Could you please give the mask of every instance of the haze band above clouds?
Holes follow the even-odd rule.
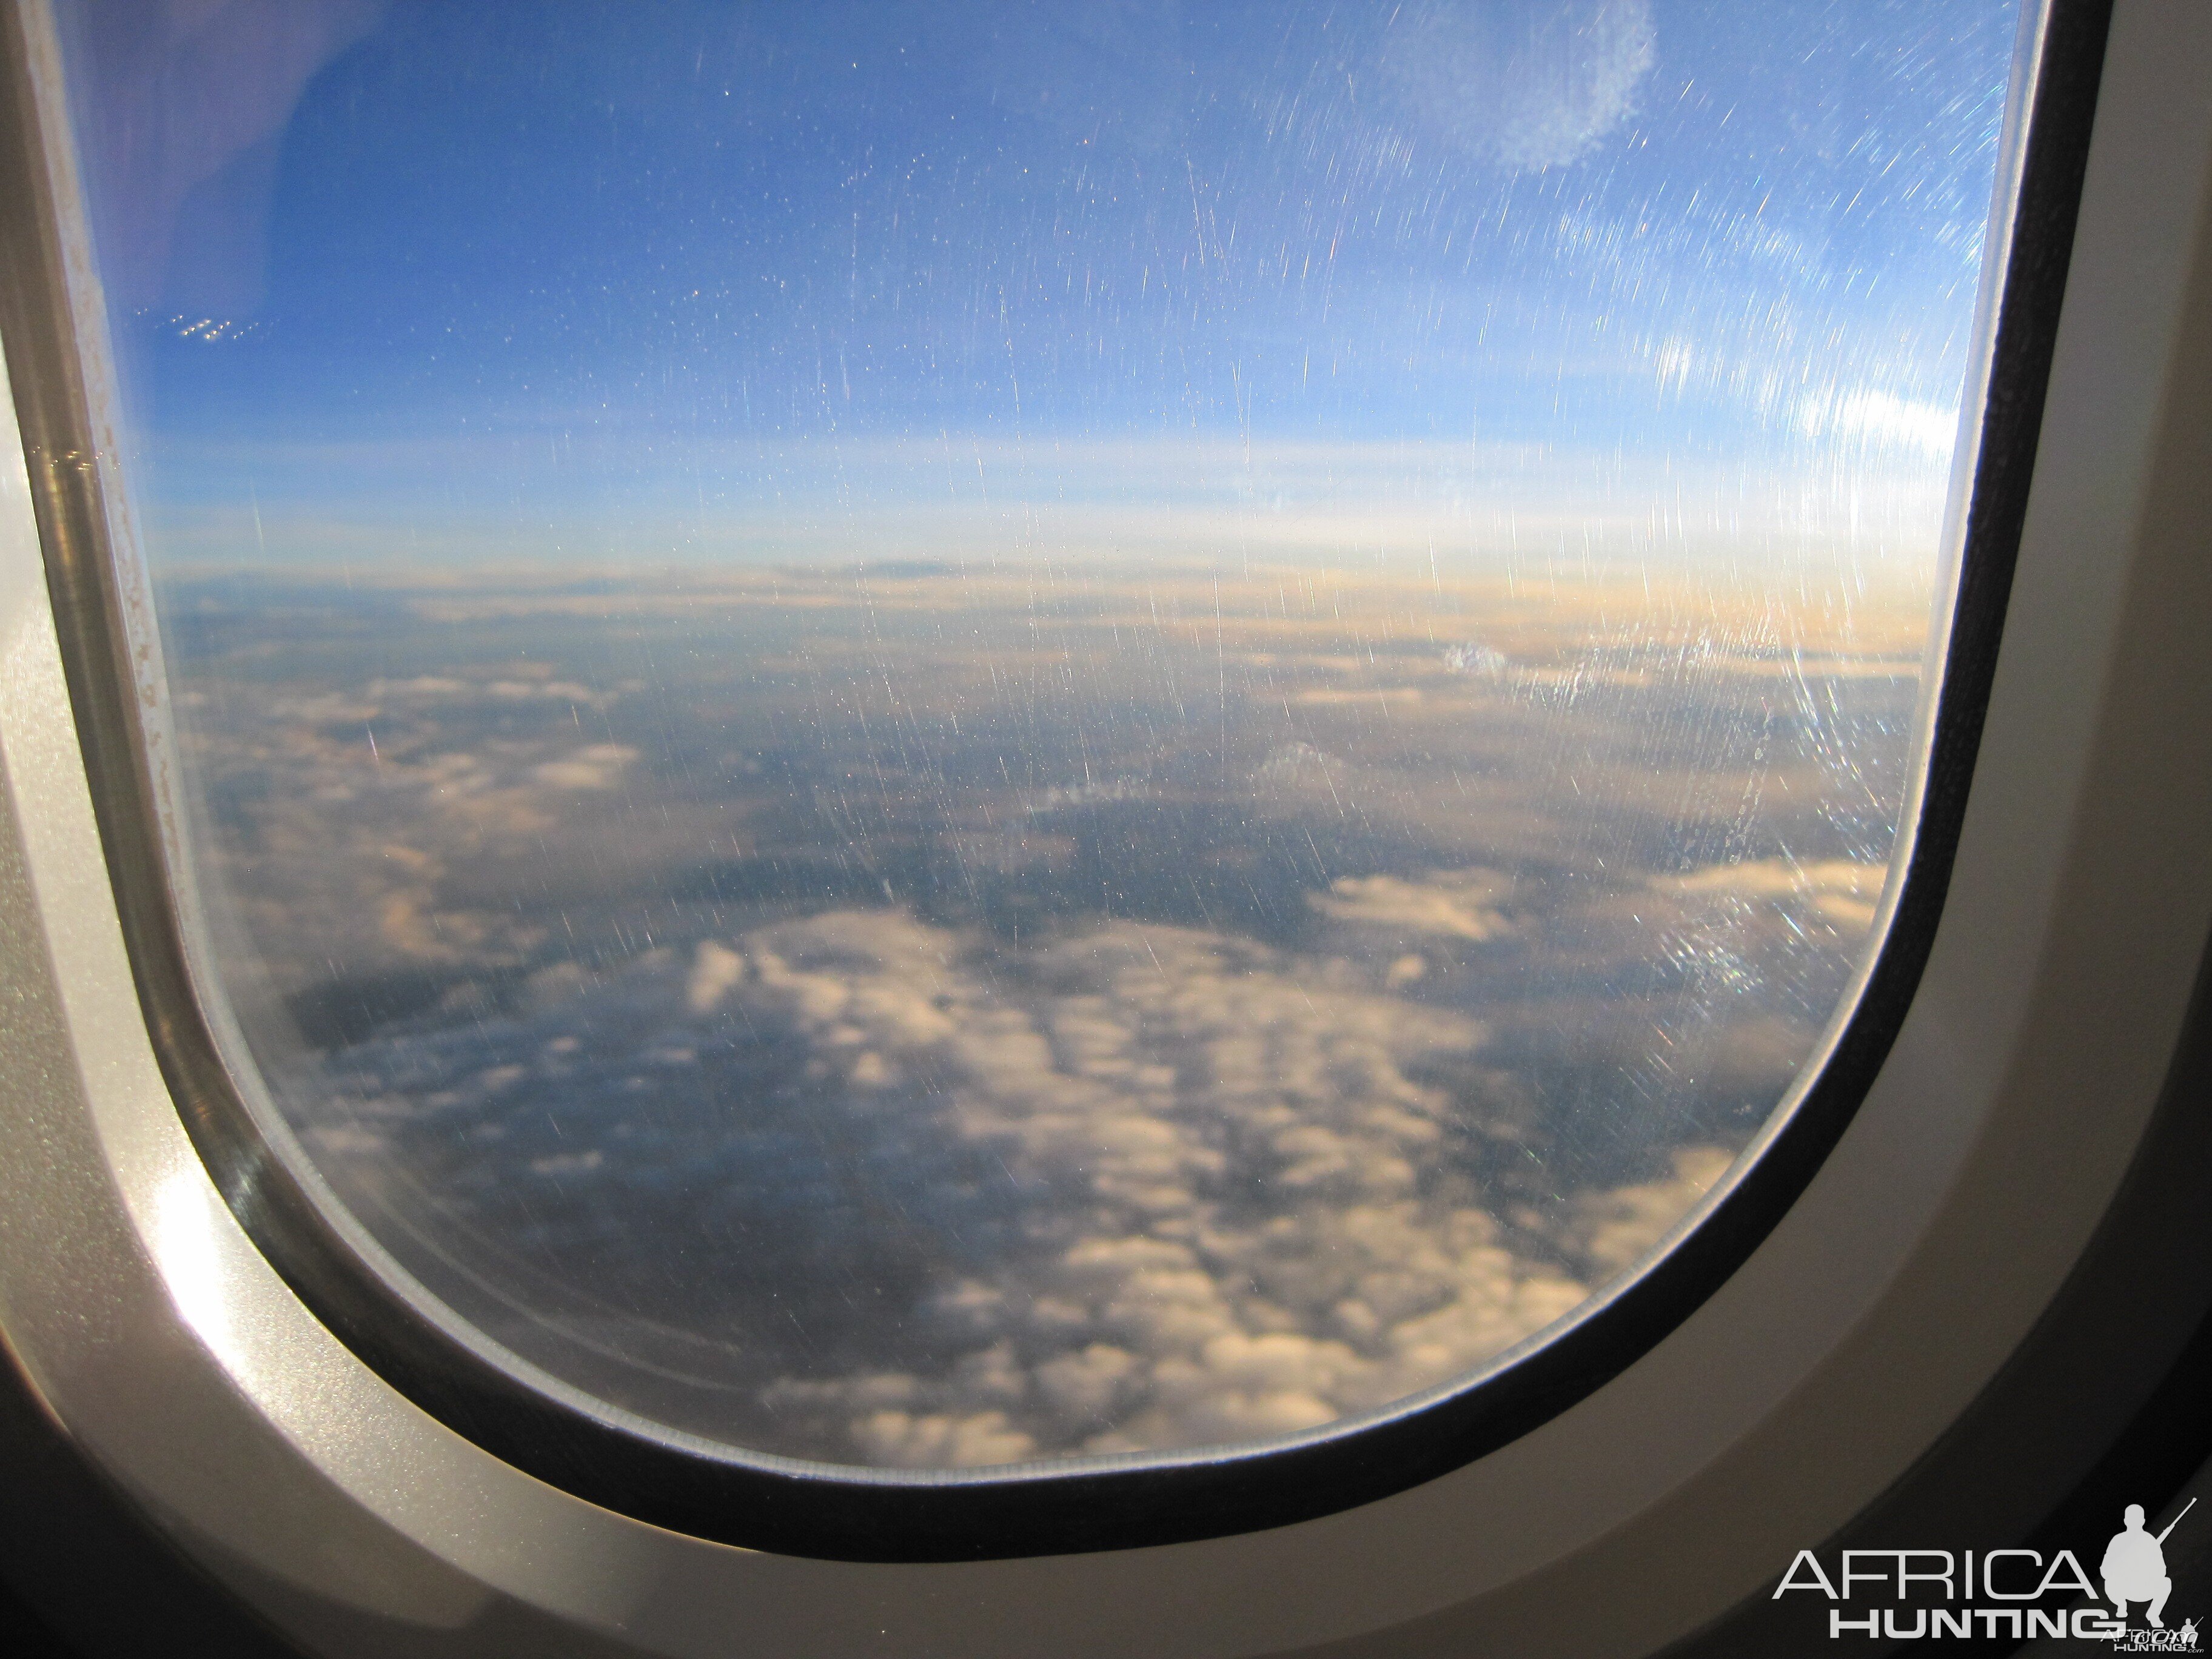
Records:
[[[787,443],[705,441],[644,446],[594,434],[216,448],[175,453],[167,466],[193,487],[152,502],[161,568],[309,566],[337,560],[410,568],[501,564],[559,570],[606,559],[747,561],[1094,557],[1152,562],[1525,560],[1662,566],[1757,558],[1783,574],[1807,565],[1924,572],[1935,560],[1949,477],[1951,411],[1883,392],[1793,405],[1786,425],[1807,438],[1795,465],[1506,444],[1420,442],[1312,443],[1203,439],[1018,441],[971,435]]]

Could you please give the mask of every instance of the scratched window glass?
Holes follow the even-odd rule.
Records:
[[[404,1279],[512,1357],[651,1420],[753,1450],[874,1468],[963,1467],[1252,1442],[1344,1424],[1494,1365],[1650,1258],[1794,1098],[1872,953],[1917,785],[2016,32],[2013,3],[1695,5],[1650,1],[446,6],[361,0],[67,1],[72,109],[119,382],[136,553],[153,578],[207,994],[232,1011],[272,1146],[313,1171]]]

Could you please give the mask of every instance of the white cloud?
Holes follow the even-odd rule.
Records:
[[[1696,898],[1709,897],[1808,907],[1832,924],[1847,930],[1863,931],[1872,925],[1888,873],[1888,864],[1844,860],[1829,860],[1802,863],[1785,858],[1714,865],[1685,876],[1656,878],[1652,885],[1660,890]]]
[[[854,1423],[853,1439],[867,1462],[878,1466],[902,1468],[963,1468],[1018,1462],[1033,1455],[1037,1449],[1031,1437],[1010,1427],[1004,1412],[992,1411],[965,1415],[933,1414],[916,1416],[898,1409],[871,1413]]]
[[[1627,1271],[1638,1264],[1726,1170],[1733,1161],[1728,1152],[1715,1147],[1692,1147],[1674,1153],[1672,1176],[1652,1182],[1579,1197],[1566,1233],[1600,1281]]]
[[[757,1383],[756,1397],[789,1449],[884,1467],[975,1467],[1058,1454],[1218,1444],[1310,1429],[1449,1380],[1570,1311],[1586,1293],[1573,1261],[1607,1273],[1656,1238],[1694,1198],[1718,1152],[1688,1158],[1668,1179],[1580,1200],[1548,1244],[1513,1243],[1495,1216],[1426,1178],[1461,1101],[1421,1077],[1439,1064],[1468,1064],[1486,1042],[1480,1022],[1376,989],[1378,964],[1291,954],[1190,928],[1121,921],[1041,946],[1018,968],[969,936],[894,910],[846,910],[767,924],[678,953],[659,950],[609,981],[546,975],[522,1024],[482,1041],[473,1083],[440,1097],[464,1113],[495,1101],[556,1100],[582,1065],[609,1077],[696,1068],[737,1029],[798,1055],[817,1133],[842,1137],[846,1168],[941,1169],[903,1185],[894,1233],[951,1241],[995,1227],[1000,1243],[966,1273],[945,1274],[871,1339],[884,1364],[825,1375],[800,1366]],[[1464,940],[1487,933],[1498,878],[1462,870],[1433,880],[1340,883],[1340,927],[1418,927]],[[588,1147],[565,1141],[527,1161],[535,1177],[573,1195],[638,1155],[603,1132]],[[837,1287],[801,1279],[783,1287],[798,1310]],[[385,1148],[325,1136],[325,1153],[382,1158]],[[365,1074],[410,1058],[396,1045],[362,1055]],[[786,1271],[810,1272],[805,1233],[792,1239]],[[976,1167],[1004,1172],[1007,1187],[978,1187]]]
[[[1339,878],[1328,893],[1310,895],[1310,902],[1320,914],[1339,923],[1382,929],[1408,939],[1426,935],[1478,941],[1492,939],[1507,931],[1510,923],[1494,903],[1510,891],[1510,879],[1495,872],[1479,869],[1439,873],[1418,882],[1389,875]]]
[[[560,759],[541,763],[532,768],[532,775],[540,783],[559,789],[593,790],[614,788],[627,767],[638,757],[635,749],[616,744],[599,744],[582,747]]]
[[[1437,6],[1407,10],[1386,43],[1382,64],[1423,131],[1452,147],[1517,172],[1564,165],[1580,159],[1626,120],[1656,58],[1656,33],[1647,0],[1572,0],[1540,5]]]

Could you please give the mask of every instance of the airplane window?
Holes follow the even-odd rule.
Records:
[[[198,988],[262,1140],[365,1266],[511,1370],[722,1449],[878,1470],[969,1469],[1263,1443],[1352,1425],[1507,1361],[1652,1258],[1747,1162],[1805,1085],[1875,951],[1911,822],[1951,585],[1962,431],[2018,14],[2010,0],[1720,9],[1658,0],[1343,3],[438,5],[349,0],[158,8],[76,0],[58,6],[131,496],[119,557],[149,583],[153,742],[177,769],[167,830]]]

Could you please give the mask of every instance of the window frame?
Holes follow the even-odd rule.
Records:
[[[1649,1516],[1691,1501],[1700,1467],[1695,1459],[1662,1480],[1656,1465],[1680,1465],[1648,1446],[1652,1425],[1665,1423],[1712,1458],[1755,1465],[1761,1449],[1774,1449],[1753,1407],[1802,1419],[1796,1390],[1779,1386],[1795,1365],[1800,1380],[1848,1374],[1878,1340],[1856,1330],[1845,1314],[1887,1318],[1893,1346],[1899,1322],[1928,1337],[1927,1285],[1911,1299],[1913,1268],[1926,1269],[1923,1243],[1971,1214],[2012,1238],[2022,1230],[1990,1211],[1990,1192],[2016,1203],[2035,1172],[2013,1168],[1999,1129],[2053,1109],[2012,1076],[2001,1042],[1961,1040],[1954,1018],[1979,988],[2028,1001],[2044,978],[2064,979],[2069,965],[2051,960],[2046,937],[2020,920],[2025,912],[2047,920],[2077,901],[2063,876],[2094,889],[2099,877],[2124,887],[2130,872],[2111,848],[2086,844],[2062,813],[2008,843],[2006,813],[2034,810],[2034,790],[2051,769],[2019,729],[2048,700],[2035,684],[2055,660],[2072,686],[2105,685],[2104,726],[2092,729],[2085,713],[2057,723],[2081,732],[2079,748],[2067,750],[2072,776],[2106,766],[2100,745],[2110,739],[2127,665],[2118,660],[2110,620],[2158,580],[2183,580],[2160,565],[2156,548],[2123,546],[2095,571],[2070,570],[2055,539],[2084,532],[2113,542],[2112,526],[2085,520],[2069,490],[2132,526],[2131,505],[2115,495],[2112,477],[2142,483],[2154,468],[2148,430],[2160,410],[2156,372],[2142,367],[2143,348],[2099,337],[2123,324],[2172,331],[2182,280],[2188,275],[2189,205],[2202,198],[2207,139],[2201,114],[2131,109],[2113,137],[2108,121],[2087,153],[2087,205],[2148,211],[2167,235],[2151,261],[2148,300],[2125,302],[2114,289],[2113,265],[2126,259],[2084,237],[2094,268],[2105,262],[2086,326],[2076,307],[2055,335],[2046,317],[2035,339],[2048,367],[2087,386],[2069,392],[2067,408],[2090,412],[2118,402],[2114,431],[2087,431],[2077,411],[2063,459],[2049,461],[2027,489],[2032,453],[2039,428],[2046,431],[2039,384],[1992,374],[1983,465],[1969,520],[1987,538],[2009,516],[2019,542],[2029,643],[2023,647],[2016,613],[2002,661],[1986,605],[1992,592],[2000,611],[2011,565],[1968,558],[1960,592],[1978,592],[1984,627],[1978,636],[1962,611],[1957,639],[1966,655],[1946,667],[1946,696],[1960,665],[1978,648],[1988,694],[1955,719],[1972,721],[1963,753],[1929,769],[1929,803],[1899,909],[1912,903],[1939,788],[1953,788],[1960,798],[1950,840],[1960,851],[1951,908],[1942,927],[1929,910],[1910,976],[1893,988],[1897,1006],[1851,1089],[1835,1088],[1825,1144],[1793,1172],[1788,1195],[1769,1216],[1741,1204],[1765,1176],[1745,1182],[1639,1285],[1662,1283],[1672,1262],[1704,1257],[1694,1295],[1626,1347],[1578,1355],[1534,1402],[1535,1421],[1401,1480],[1402,1469],[1349,1498],[1339,1485],[1330,1502],[1310,1496],[1327,1481],[1296,1455],[1267,1449],[1253,1456],[1188,1460],[1166,1473],[1195,1470],[1212,1480],[1231,1506],[1193,1512],[1189,1486],[1152,1501],[1185,1507],[1155,1530],[1088,1544],[1101,1553],[1073,1562],[1038,1558],[1099,1537],[1082,1515],[1030,1534],[1001,1560],[972,1547],[972,1536],[943,1526],[944,1498],[989,1486],[1042,1492],[1049,1480],[1063,1512],[1087,1506],[1082,1476],[1042,1476],[1035,1481],[903,1479],[837,1482],[839,1506],[880,1504],[893,1488],[916,1494],[912,1500],[938,1515],[933,1553],[880,1558],[872,1564],[838,1549],[805,1562],[782,1534],[783,1553],[750,1556],[689,1538],[678,1539],[526,1480],[513,1462],[489,1456],[482,1443],[483,1426],[456,1411],[477,1434],[476,1444],[414,1410],[356,1350],[334,1337],[258,1249],[267,1189],[210,1160],[225,1176],[219,1193],[180,1127],[173,1096],[180,1098],[197,1138],[208,1131],[193,1074],[179,1080],[177,1056],[149,1043],[144,1033],[177,1012],[163,1005],[144,1007],[143,955],[136,981],[122,940],[131,927],[128,889],[159,866],[114,850],[103,868],[92,828],[112,779],[97,772],[88,794],[79,767],[112,765],[117,750],[96,731],[81,750],[78,726],[102,678],[83,668],[82,633],[108,626],[80,590],[58,578],[49,596],[38,579],[36,548],[10,547],[0,605],[11,647],[21,659],[0,709],[0,763],[5,763],[18,831],[20,868],[3,898],[15,910],[7,969],[29,1004],[45,996],[61,1048],[45,1060],[52,1079],[29,1091],[23,1117],[89,1161],[0,1198],[0,1317],[24,1370],[91,1452],[155,1511],[173,1518],[203,1556],[236,1556],[241,1528],[259,1561],[285,1559],[283,1543],[235,1517],[210,1514],[209,1481],[185,1457],[147,1445],[147,1428],[118,1420],[116,1403],[129,1396],[140,1401],[150,1419],[176,1427],[186,1449],[250,1443],[251,1459],[290,1491],[307,1481],[331,1513],[373,1535],[380,1568],[419,1586],[468,1584],[481,1604],[532,1608],[612,1634],[605,1608],[621,1598],[601,1575],[579,1585],[553,1583],[554,1575],[515,1558],[549,1540],[590,1535],[638,1570],[665,1556],[657,1571],[683,1579],[686,1606],[745,1604],[770,1583],[816,1586],[811,1603],[817,1622],[807,1627],[817,1646],[848,1614],[874,1618],[875,1612],[836,1606],[838,1582],[872,1586],[854,1600],[880,1609],[890,1599],[914,1612],[928,1595],[901,1599],[894,1560],[950,1560],[955,1554],[983,1558],[956,1570],[988,1597],[986,1584],[1037,1612],[1048,1585],[1075,1591],[1070,1599],[1118,1630],[1121,1643],[1097,1651],[1127,1651],[1129,1645],[1158,1646],[1162,1652],[1229,1650],[1218,1620],[1192,1623],[1218,1644],[1210,1648],[1188,1632],[1138,1634],[1152,1610],[1125,1604],[1148,1598],[1129,1564],[1171,1557],[1187,1565],[1167,1574],[1183,1583],[1225,1571],[1240,1582],[1265,1580],[1290,1605],[1310,1603],[1295,1574],[1309,1571],[1342,1589],[1343,1571],[1312,1560],[1316,1540],[1366,1540],[1355,1553],[1389,1583],[1366,1594],[1344,1593],[1342,1606],[1322,1623],[1370,1622],[1389,1613],[1412,1617],[1408,1606],[1485,1581],[1476,1600],[1548,1575],[1544,1564],[1606,1554],[1606,1529],[1587,1530],[1596,1521],[1649,1534]],[[2021,1242],[2040,1267],[2063,1242],[2078,1245],[2114,1190],[2142,1127],[2157,1081],[2144,1097],[2125,1095],[2143,1054],[2164,1056],[2179,1027],[2171,974],[2152,976],[2156,994],[2112,1020],[2091,1050],[2109,1050],[2121,1036],[2141,1042],[2132,1067],[2115,1072],[2124,1098],[2104,1132],[2085,1139],[2077,1164],[2055,1185],[2069,1195],[2045,1212],[2055,1218],[2051,1239]],[[1912,1408],[1874,1413],[1887,1431],[1863,1467],[1841,1474],[1824,1497],[1860,1486],[1875,1474],[1895,1471],[1895,1454],[1926,1425],[1929,1401],[1976,1379],[1984,1381],[2047,1297],[2048,1285],[2014,1293],[1977,1341],[1962,1341],[1905,1389]],[[99,544],[96,503],[79,487],[94,474],[73,457],[104,453],[98,443],[61,446],[25,418],[26,434],[41,460],[52,461],[33,487],[47,537],[50,572]],[[105,1358],[54,1326],[52,1281],[75,1271],[80,1288],[97,1281],[142,1316],[145,1328],[115,1337]],[[2023,231],[2040,222],[2044,240],[2016,245],[2034,254],[2006,266],[2007,323],[2027,313],[2009,303],[2013,282],[2040,281],[2055,316],[2056,293],[2067,278],[2067,240],[2033,217],[2033,191],[2025,187],[2018,219]],[[2153,858],[2154,874],[2177,884],[2163,908],[2158,949],[2174,958],[2185,944],[2190,969],[2212,912],[2202,878],[2186,883]],[[1800,1270],[1838,1241],[1863,1235],[1874,1221],[1869,1246],[1810,1277],[1832,1280],[1819,1310],[1791,1309],[1793,1261]],[[1762,1330],[1779,1346],[1768,1363],[1712,1389],[1697,1355],[1745,1357]],[[573,1468],[577,1449],[556,1422],[533,1429],[525,1456],[556,1471]],[[1435,1526],[1490,1540],[1487,1559],[1472,1559],[1455,1576],[1436,1560]],[[1020,1620],[994,1634],[966,1627],[967,1650],[987,1651],[985,1635],[1011,1653],[1052,1644]],[[1821,1091],[1841,1075],[1832,1062],[1759,1169],[1771,1161],[1798,1123],[1820,1121]],[[33,410],[40,393],[22,382],[26,328],[18,316],[9,319],[19,409]],[[1980,481],[1992,476],[1999,422],[2009,420],[2009,493],[1984,490]],[[1436,1427],[1435,1407],[1380,1425],[1415,1440],[1449,1440]],[[321,1595],[324,1617],[344,1598],[298,1587],[274,1597],[296,1617]],[[1255,1498],[1218,1472],[1238,1463],[1271,1469]],[[2132,74],[2154,74],[2142,66],[2150,23],[2135,21],[2119,40],[2137,52]],[[2141,202],[2144,169],[2172,188],[2179,207]],[[479,1520],[500,1516],[514,1523],[494,1537],[465,1536],[474,1498]],[[58,1243],[51,1261],[21,1243],[33,1223],[46,1225]],[[2061,3],[2050,27],[2096,20],[2098,7]],[[1375,1540],[1395,1538],[1401,1547],[1426,1534],[1418,1571]],[[1636,1288],[1592,1310],[1577,1332],[1636,1300]],[[1561,1513],[1560,1491],[1595,1500],[1587,1517]],[[348,1573],[346,1588],[356,1598],[374,1595],[368,1567]],[[680,1632],[664,1627],[656,1640],[659,1651],[707,1650],[678,1644]],[[24,1151],[24,1123],[0,1125],[10,1153]],[[1893,927],[1881,961],[1911,939],[1903,918]],[[2093,641],[2068,653],[2066,635],[2086,621]],[[1315,1449],[1356,1444],[1366,1430],[1326,1437]],[[173,1400],[149,1398],[148,1376],[177,1385]],[[57,634],[75,641],[76,672],[63,679],[70,649],[55,649]],[[1534,1526],[1498,1536],[1499,1519],[1534,1518]],[[99,1213],[71,1218],[64,1193]],[[1982,909],[1959,914],[1963,886]],[[971,1547],[955,1551],[945,1536],[969,1537]],[[1181,1548],[1133,1548],[1185,1538]],[[1974,743],[1988,726],[1977,775]],[[101,604],[121,605],[128,597],[102,593]],[[752,1501],[775,1501],[755,1490],[738,1496]],[[20,226],[10,226],[10,246],[21,248]],[[1975,775],[1975,799],[1965,800],[1966,780]],[[751,1583],[735,1604],[730,1586]],[[2025,889],[2014,878],[2025,866],[2030,878]],[[1976,1063],[1990,1074],[1972,1087]],[[2035,1033],[2011,1034],[2032,1048]],[[1224,1516],[1241,1516],[1243,1527],[1224,1525]],[[299,1376],[314,1376],[318,1388],[302,1388]],[[2038,179],[2032,149],[2027,179]],[[2000,925],[1990,927],[1987,912],[1996,906]],[[1485,1557],[1485,1546],[1469,1545],[1470,1555]],[[21,525],[4,532],[22,543]],[[715,1504],[729,1501],[726,1492],[710,1495]]]

